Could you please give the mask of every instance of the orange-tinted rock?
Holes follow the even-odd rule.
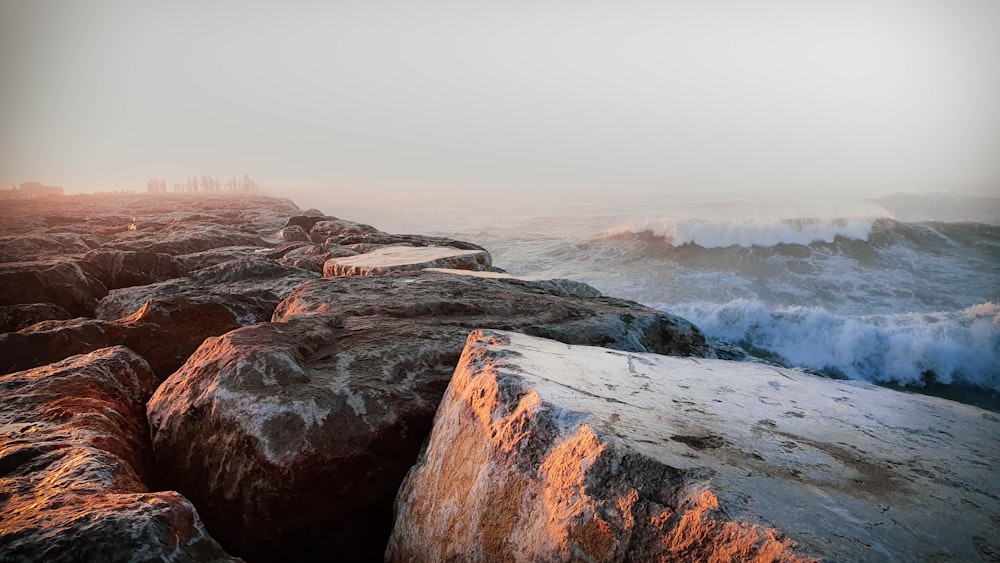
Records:
[[[0,405],[0,554],[4,561],[42,562],[159,560],[182,561],[225,561],[232,560],[205,531],[192,504],[176,492],[150,492],[153,473],[143,406],[157,382],[146,363],[129,350],[116,346],[37,369],[0,376],[0,393],[5,398]]]
[[[502,280],[477,279],[438,273],[416,273],[409,275],[314,280],[298,288],[279,308],[272,323],[245,327],[208,341],[156,391],[148,410],[156,455],[171,485],[194,501],[214,536],[239,555],[276,554],[311,557],[332,552],[371,559],[380,557],[391,525],[392,499],[406,471],[413,463],[471,327],[494,326],[531,331],[548,330],[575,339],[627,349],[670,351],[708,351],[698,330],[678,323],[673,344],[666,345],[664,314],[623,300],[573,298]]]
[[[363,254],[338,258],[332,258],[326,261],[323,268],[324,277],[368,276],[381,275],[393,272],[419,270],[427,268],[452,268],[468,270],[488,270],[491,265],[491,258],[488,252],[447,247],[385,246]]]
[[[563,344],[509,332],[472,332],[440,407],[426,448],[399,491],[395,528],[385,557],[389,561],[569,561],[798,561],[819,558],[832,561],[988,561],[1000,542],[995,522],[1000,510],[1000,486],[989,469],[1000,465],[1000,420],[987,411],[948,401],[758,364],[630,353]]]

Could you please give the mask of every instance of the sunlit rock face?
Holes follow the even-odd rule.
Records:
[[[325,277],[360,276],[382,275],[390,272],[399,271],[418,270],[426,268],[451,268],[467,270],[488,270],[492,262],[489,253],[483,250],[468,250],[451,247],[421,246],[385,246],[359,255],[340,258],[331,258],[324,263],[323,273]]]
[[[293,553],[302,558],[319,558],[331,552],[368,559],[381,559],[391,523],[392,502],[399,484],[416,457],[471,328],[482,326],[549,332],[589,343],[635,350],[705,352],[704,340],[696,329],[675,318],[677,332],[669,333],[669,316],[623,300],[573,298],[502,280],[480,279],[430,272],[414,272],[386,276],[319,279],[303,285],[279,306],[272,323],[246,327],[207,341],[156,393],[147,406],[155,453],[169,483],[194,501],[211,532],[239,555],[267,557]]]
[[[232,560],[207,534],[192,505],[176,491],[149,492],[154,477],[143,405],[156,386],[156,379],[145,361],[124,347],[104,349],[36,369],[0,376],[0,522],[0,559],[7,561],[225,561]]]
[[[399,491],[395,526],[385,558],[390,561],[570,561],[769,561],[824,560],[973,561],[994,559],[1000,542],[1000,482],[994,476],[1000,457],[1000,420],[985,410],[948,401],[758,365],[717,360],[675,358],[573,346],[512,333],[473,332],[436,416],[429,443]]]

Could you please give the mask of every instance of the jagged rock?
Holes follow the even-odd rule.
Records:
[[[305,558],[334,553],[380,558],[391,523],[391,502],[405,472],[413,463],[471,327],[489,326],[536,331],[545,330],[629,350],[704,351],[704,337],[690,325],[670,339],[662,335],[664,314],[627,301],[606,298],[584,299],[550,294],[538,288],[512,284],[505,280],[477,279],[432,272],[417,272],[401,275],[311,280],[278,306],[272,323],[242,328],[207,341],[156,393],[147,408],[157,457],[172,485],[195,502],[212,533],[237,554],[279,554]],[[612,327],[610,334],[585,328]]]
[[[33,303],[25,304],[0,306],[0,333],[17,331],[42,321],[51,320],[64,320],[72,317],[64,308],[50,303]]]
[[[1000,485],[992,471],[1000,462],[1000,419],[984,410],[948,401],[766,366],[718,360],[694,360],[572,346],[513,333],[473,332],[436,416],[430,440],[399,491],[395,526],[386,554],[386,561],[578,560],[595,561],[791,561],[817,557],[831,560],[970,561],[991,559],[1000,545]]]
[[[37,261],[42,259],[56,257],[78,257],[90,251],[91,247],[86,242],[84,238],[76,234],[60,233],[39,234],[8,236],[0,236],[0,263]]]
[[[268,320],[273,307],[262,307],[251,300],[225,294],[185,293],[150,299],[132,315],[118,320],[101,320],[84,318],[42,322],[15,332],[0,334],[0,373],[28,369],[58,361],[68,357],[116,345],[125,345],[149,362],[160,381],[179,368],[207,337],[219,335],[239,327]]]
[[[98,280],[83,269],[78,262],[66,260],[53,261],[8,263],[0,264],[0,305],[10,305],[40,303],[49,303],[59,306],[76,316],[92,316],[98,301],[108,293],[107,288]]]
[[[283,228],[276,233],[276,237],[282,240],[289,241],[304,241],[306,242],[310,241],[309,234],[301,227],[297,225],[290,225]]]
[[[449,247],[431,247],[387,246],[359,255],[326,260],[323,270],[324,277],[362,276],[383,275],[387,273],[397,271],[418,270],[426,268],[452,268],[470,270],[488,270],[491,264],[490,254],[485,251],[472,251]]]
[[[82,265],[109,289],[116,289],[159,282],[182,276],[186,271],[179,261],[169,254],[112,250],[95,250],[86,254],[82,259]]]
[[[233,561],[206,532],[192,504],[176,492],[150,492],[153,471],[143,406],[157,384],[147,364],[128,349],[118,347],[105,349],[37,369],[0,376],[0,393],[5,398],[0,405],[0,557],[5,561],[36,562],[117,561]]]
[[[95,316],[100,319],[111,320],[130,315],[150,299],[195,291],[233,295],[252,300],[259,307],[273,307],[302,283],[317,278],[317,274],[283,264],[262,255],[250,255],[190,272],[187,276],[154,284],[113,290],[98,303]]]

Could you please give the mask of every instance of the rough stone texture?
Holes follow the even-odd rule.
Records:
[[[243,231],[239,226],[229,226],[206,222],[167,225],[161,229],[138,230],[121,233],[115,240],[104,245],[107,248],[178,255],[194,253],[216,248],[235,246],[265,246],[264,240],[256,234]]]
[[[326,217],[314,223],[310,228],[309,237],[315,243],[336,242],[341,238],[346,236],[373,235],[383,234],[381,231],[369,225],[344,220],[333,217]]]
[[[49,303],[31,303],[25,304],[0,306],[0,333],[17,331],[42,321],[51,320],[63,320],[71,318],[69,312],[59,306]]]
[[[273,307],[302,283],[317,278],[317,274],[280,263],[264,255],[250,255],[196,270],[184,277],[147,285],[113,290],[96,306],[95,317],[102,319],[111,320],[130,315],[151,298],[166,297],[191,292],[208,292],[235,296],[256,301],[261,307]]]
[[[538,288],[548,293],[558,295],[582,297],[598,297],[602,295],[597,289],[583,282],[561,278],[550,279],[530,276],[514,276],[505,272],[487,271],[479,271],[443,268],[426,268],[427,271],[468,276],[479,278],[502,279],[512,284]]]
[[[289,250],[279,259],[281,263],[322,274],[325,262],[330,258],[354,256],[360,253],[356,250],[329,243],[324,243],[300,247]]]
[[[301,226],[295,225],[290,225],[283,228],[276,233],[276,237],[282,240],[289,241],[303,241],[307,242],[311,240],[307,231],[304,230]]]
[[[176,492],[150,492],[148,485],[152,475],[147,428],[141,407],[157,384],[146,362],[124,347],[106,349],[34,370],[0,376],[0,474],[0,558],[4,561],[33,562],[115,561],[227,561],[232,560],[205,531],[192,504]]]
[[[65,260],[52,260],[50,261],[7,263],[0,264],[0,305],[9,305],[39,303],[50,303],[61,307],[75,316],[93,316],[98,300],[107,295],[108,290],[99,280],[85,271],[78,262]]]
[[[294,554],[297,559],[322,558],[332,552],[364,559],[381,558],[391,521],[392,500],[404,475],[415,459],[471,327],[489,326],[558,333],[566,337],[629,350],[705,352],[704,339],[696,329],[677,320],[677,334],[664,334],[669,316],[626,301],[607,298],[585,299],[561,296],[502,280],[478,279],[432,272],[415,272],[400,275],[314,280],[303,285],[279,306],[272,323],[246,327],[209,340],[161,386],[147,406],[156,456],[171,484],[195,502],[213,535],[237,554]]]
[[[128,347],[140,355],[149,363],[160,380],[164,379],[183,364],[206,337],[219,335],[242,326],[269,320],[272,307],[262,307],[251,301],[226,294],[187,293],[178,295],[152,298],[130,316],[112,321],[83,318],[41,322],[16,332],[0,334],[0,373],[29,369],[61,360],[70,356],[120,344]]]
[[[485,251],[472,251],[450,247],[433,247],[387,246],[359,255],[340,258],[331,258],[325,262],[322,274],[326,277],[361,276],[381,275],[396,271],[420,270],[426,268],[451,268],[469,270],[488,270],[491,264],[490,254]]]
[[[87,244],[85,239],[79,235],[67,233],[51,233],[43,235],[30,235],[0,236],[0,262],[30,262],[47,258],[68,256],[73,257],[79,257],[91,250],[91,246]]]
[[[217,248],[199,252],[177,256],[176,258],[185,270],[189,272],[217,265],[223,263],[250,257],[261,255],[262,248],[257,246],[237,246],[233,247],[227,247]]]
[[[154,283],[182,276],[186,271],[178,260],[169,254],[111,250],[97,250],[87,253],[82,259],[82,266],[103,283],[107,290]]]
[[[396,523],[386,554],[387,561],[569,561],[793,561],[817,556],[832,561],[991,561],[1000,553],[1000,484],[994,472],[1000,461],[1000,419],[985,410],[944,400],[766,366],[717,360],[693,360],[571,346],[513,333],[473,332],[441,404],[428,445],[398,493]]]

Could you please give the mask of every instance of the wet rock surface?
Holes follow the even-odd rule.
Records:
[[[997,554],[1000,487],[991,472],[1000,460],[996,441],[1000,420],[984,410],[943,400],[753,364],[704,359],[694,360],[571,346],[515,333],[473,332],[438,412],[428,444],[399,492],[395,527],[385,558],[390,561],[489,560],[692,561],[696,560],[841,561],[878,560],[988,561]]]
[[[295,553],[302,559],[321,559],[327,549],[363,560],[381,559],[390,524],[392,501],[404,474],[413,463],[470,329],[485,326],[549,333],[571,340],[629,350],[654,350],[666,353],[704,353],[707,349],[699,331],[686,322],[626,301],[608,298],[580,299],[505,280],[478,279],[435,272],[410,272],[396,275],[312,280],[293,292],[276,310],[273,323],[244,328],[207,341],[157,392],[147,407],[156,455],[172,486],[194,500],[211,531],[238,555]]]
[[[150,484],[155,478],[142,405],[156,387],[156,380],[146,362],[123,346],[100,350],[37,369],[0,376],[0,430],[0,554],[3,560],[24,562],[164,560],[177,561],[233,561],[206,532],[191,503],[175,491],[151,492]]]

